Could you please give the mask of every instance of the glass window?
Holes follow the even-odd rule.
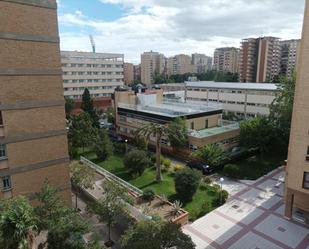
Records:
[[[208,119],[206,119],[205,122],[205,128],[208,128]]]
[[[2,177],[2,190],[5,191],[10,190],[11,188],[11,181],[10,176],[6,176]]]
[[[303,188],[308,189],[309,189],[309,172],[304,172],[303,187]]]
[[[4,144],[0,144],[0,160],[2,157],[2,159],[7,157],[6,152],[6,145]]]
[[[191,130],[194,130],[194,122],[191,122]]]
[[[309,161],[309,145],[307,148],[307,153],[306,160]],[[0,121],[1,121],[1,120],[0,119]],[[0,124],[1,124],[1,123],[0,122]]]
[[[3,125],[2,112],[0,110],[0,126],[2,126]]]

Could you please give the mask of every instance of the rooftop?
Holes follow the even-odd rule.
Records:
[[[238,130],[239,128],[239,123],[237,122],[235,122],[223,120],[221,126],[214,127],[201,130],[198,131],[192,130],[189,135],[195,137],[200,138],[204,138],[219,134],[221,134],[229,131]]]
[[[117,104],[121,108],[148,113],[173,118],[205,113],[217,111],[222,111],[222,105],[218,104],[200,105],[194,104],[190,104],[179,102],[168,101],[164,101],[162,104],[140,105],[141,104],[136,105],[121,103]]]
[[[186,81],[186,87],[206,88],[226,89],[234,89],[253,90],[259,90],[274,91],[278,89],[277,85],[272,83],[241,83],[237,82],[233,83],[222,82],[206,81],[200,81],[192,82]]]

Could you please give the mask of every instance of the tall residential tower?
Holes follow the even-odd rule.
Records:
[[[18,0],[1,0],[0,5],[0,45],[1,49],[0,58],[0,186],[0,198],[8,198],[22,195],[34,200],[35,194],[40,191],[45,181],[58,188],[64,201],[70,206],[71,198],[69,171],[69,161],[67,145],[67,134],[64,107],[62,80],[62,73],[60,61],[59,38],[57,23],[56,0],[38,0],[34,1]]]

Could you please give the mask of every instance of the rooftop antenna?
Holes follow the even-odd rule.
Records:
[[[94,53],[96,52],[95,42],[94,39],[92,35],[89,35],[90,40],[92,47],[93,54]]]

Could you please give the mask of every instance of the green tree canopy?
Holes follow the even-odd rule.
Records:
[[[243,121],[240,124],[240,144],[249,148],[259,148],[262,155],[271,149],[275,138],[274,129],[273,125],[269,121],[268,119],[264,117],[259,116],[256,118]]]
[[[103,161],[109,158],[113,153],[113,145],[108,135],[107,130],[103,129],[100,129],[94,139],[93,145],[94,151],[98,158]]]
[[[209,144],[192,153],[193,157],[194,157],[210,165],[210,166],[215,168],[221,166],[224,161],[227,160],[227,156],[223,149],[218,145],[216,144]]]
[[[99,127],[98,119],[99,121],[98,115],[97,115],[93,105],[93,101],[90,94],[89,90],[86,88],[82,96],[82,100],[81,109],[85,111],[84,112],[88,113],[92,121],[92,123],[95,127]]]
[[[169,125],[168,127],[169,129],[168,133],[168,137],[172,147],[181,148],[183,148],[187,146],[188,144],[188,140],[187,129],[185,120],[179,117],[178,117],[172,121]]]
[[[67,97],[65,97],[65,111],[67,115],[70,115],[73,110],[74,110],[75,104],[74,100]]]
[[[141,175],[144,171],[151,163],[151,162],[146,152],[142,150],[132,150],[125,155],[124,161],[124,165],[130,170],[131,174],[135,175],[136,174]]]
[[[180,200],[185,203],[192,200],[193,195],[194,195],[198,188],[202,175],[199,171],[190,169],[191,168],[186,168],[177,172],[175,175],[175,187],[177,195]]]
[[[125,249],[162,249],[173,248],[190,249],[194,249],[195,246],[190,237],[182,232],[178,224],[164,222],[146,221],[142,221],[129,228],[122,237],[122,248]]]

